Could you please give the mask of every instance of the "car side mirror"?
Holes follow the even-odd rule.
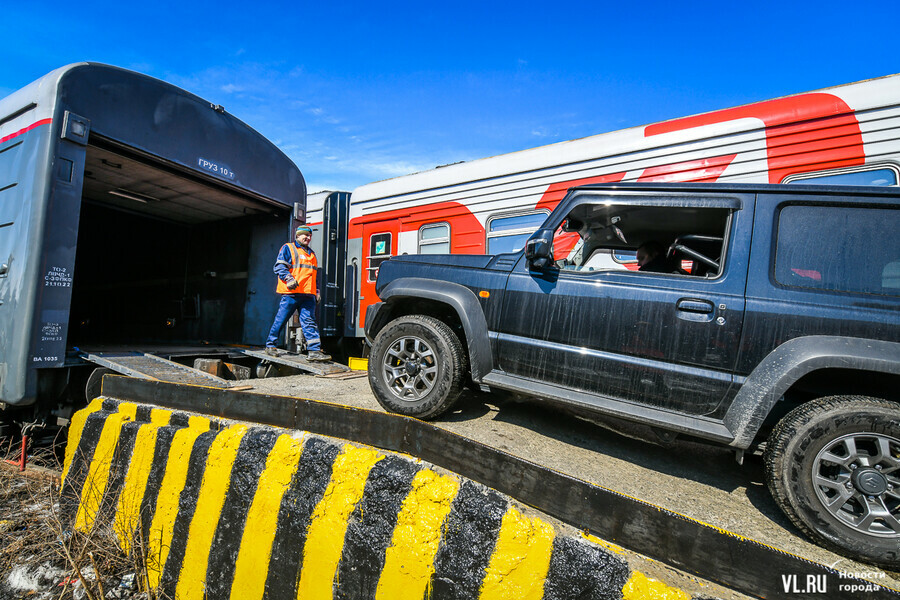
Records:
[[[584,222],[580,220],[571,217],[567,217],[562,223],[561,227],[563,232],[579,232],[584,226]]]
[[[525,256],[530,268],[536,270],[545,270],[553,266],[552,244],[553,240],[553,231],[548,229],[540,229],[526,242],[525,251]]]

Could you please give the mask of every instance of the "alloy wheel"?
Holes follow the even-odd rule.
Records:
[[[855,433],[839,437],[827,444],[817,455],[813,463],[812,477],[817,496],[827,511],[841,522],[864,534],[885,537],[900,535],[900,440],[891,436],[872,433]]]
[[[438,368],[434,352],[430,345],[419,337],[411,336],[405,336],[399,338],[391,344],[385,353],[382,363],[382,368],[386,384],[392,393],[400,399],[407,401],[418,401],[428,394],[433,388],[438,376]]]

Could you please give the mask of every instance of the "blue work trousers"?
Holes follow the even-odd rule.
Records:
[[[275,347],[279,339],[280,332],[288,319],[293,315],[294,311],[298,311],[301,328],[306,341],[308,351],[321,351],[319,334],[315,321],[316,300],[314,295],[306,294],[282,294],[280,304],[266,342],[266,347]]]

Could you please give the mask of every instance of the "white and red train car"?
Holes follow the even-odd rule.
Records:
[[[344,209],[331,212],[346,221],[347,244],[343,247],[341,299],[331,304],[343,315],[344,337],[361,337],[367,307],[377,301],[374,286],[379,264],[391,256],[408,253],[446,253],[493,254],[518,250],[570,188],[582,184],[621,181],[791,183],[897,185],[900,180],[900,74],[589,137],[443,167],[361,186],[352,192]],[[308,220],[324,234],[316,236],[320,242],[327,238],[343,246],[337,226],[315,207],[335,198],[331,193],[308,203]]]

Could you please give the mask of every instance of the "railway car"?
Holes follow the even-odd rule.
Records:
[[[97,63],[76,63],[57,69],[0,101],[0,408],[4,423],[65,418],[95,367],[82,357],[111,351],[152,353],[169,358],[231,353],[235,344],[263,344],[276,306],[272,261],[280,245],[289,239],[294,220],[305,221],[306,184],[298,167],[270,141],[221,107],[172,85],[142,74]]]
[[[347,302],[333,304],[344,311],[345,336],[362,337],[366,311],[377,299],[374,286],[380,263],[397,254],[430,253],[494,254],[518,250],[572,186],[605,182],[715,182],[897,185],[900,178],[900,74],[742,106],[451,165],[361,186],[353,191],[349,199],[344,296]],[[634,257],[610,254],[602,264],[627,267]],[[324,214],[316,224],[326,230],[337,229]]]

